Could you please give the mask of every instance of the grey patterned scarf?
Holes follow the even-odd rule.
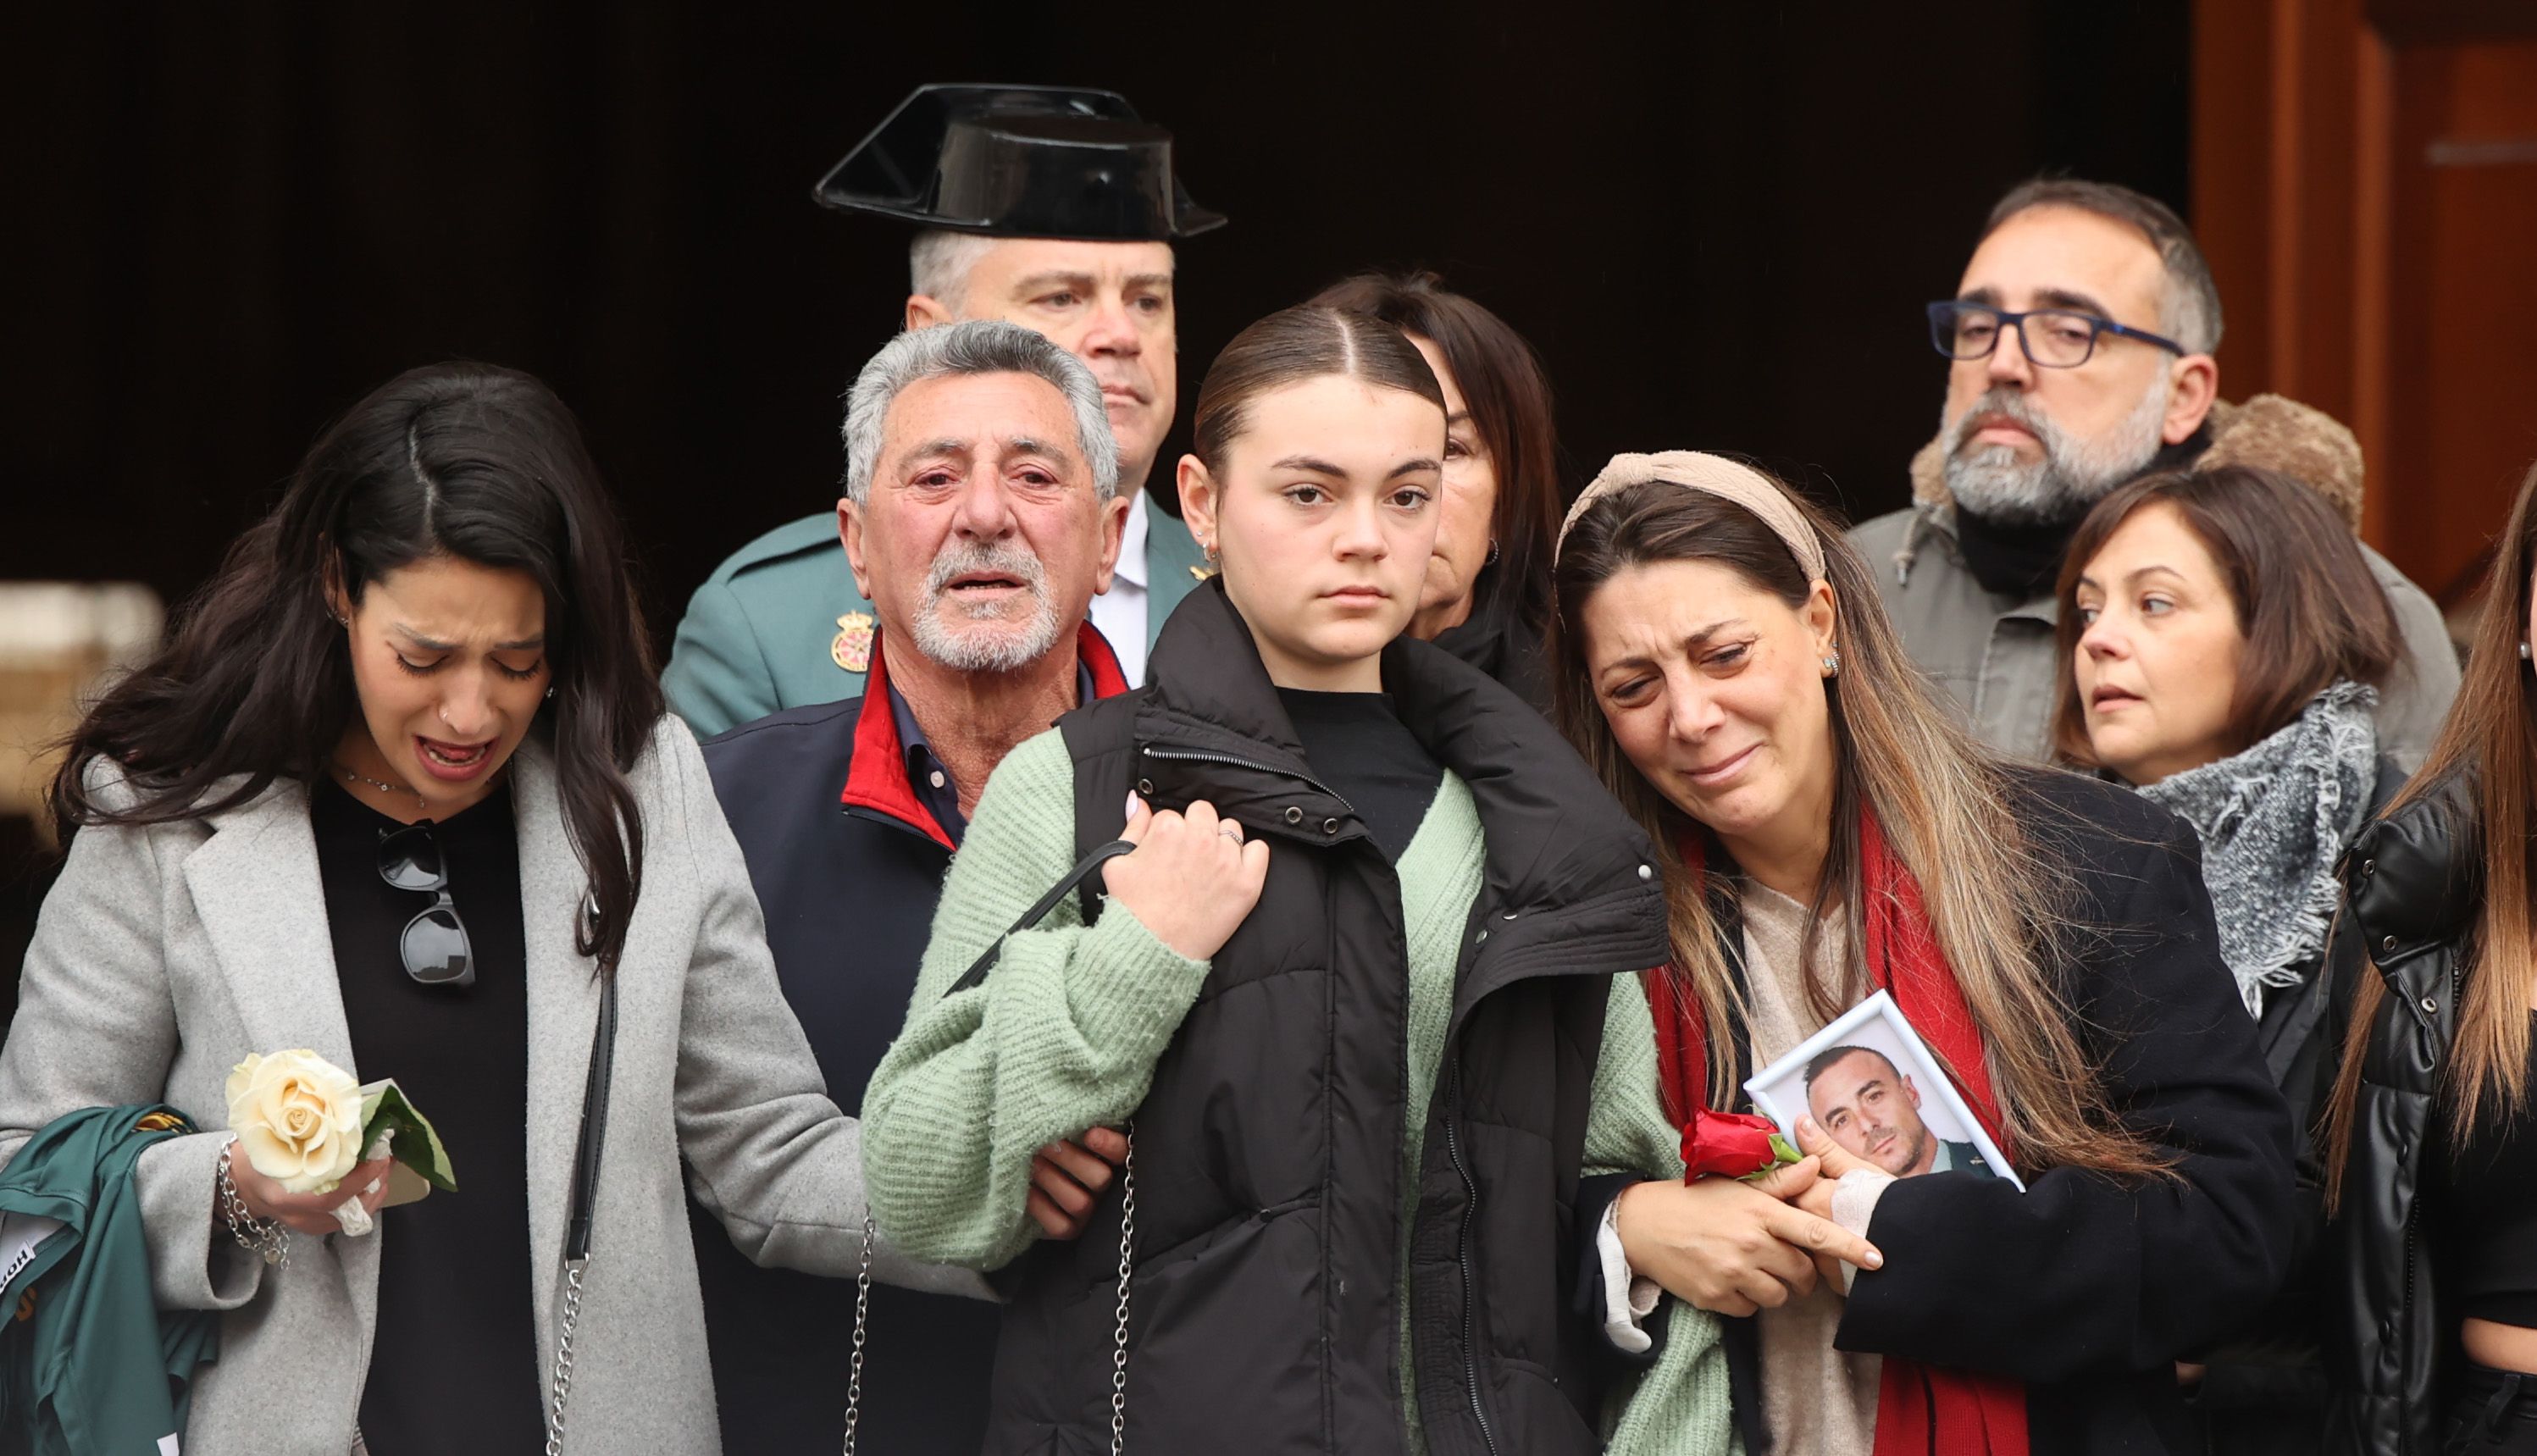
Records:
[[[2191,823],[2203,843],[2203,877],[2217,915],[2221,949],[2251,1014],[2260,1014],[2265,988],[2300,985],[2302,967],[2320,953],[2331,925],[2339,888],[2332,868],[2375,783],[2377,744],[2373,713],[2377,694],[2366,685],[2340,680],[2311,701],[2295,722],[2234,756],[2182,772],[2139,791]]]

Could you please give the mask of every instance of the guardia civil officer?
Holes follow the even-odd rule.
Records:
[[[855,1108],[912,994],[943,879],[990,773],[1009,749],[1078,704],[1127,690],[1115,655],[1085,619],[1087,605],[1113,578],[1128,502],[1118,498],[1119,467],[1100,385],[1085,364],[1039,333],[998,321],[973,321],[899,335],[865,366],[849,394],[843,563],[878,619],[861,698],[778,712],[707,741],[705,763],[748,866],[785,994],[804,1027],[831,1094]],[[835,1451],[845,1418],[855,1323],[836,1284],[751,1265],[700,1206],[693,1216],[725,1449],[774,1456]],[[976,1451],[983,1443],[998,1309],[985,1301],[873,1289],[857,1428],[861,1448],[883,1453]],[[1086,1146],[1124,1154],[1125,1144],[1106,1130],[1039,1150],[1034,1232],[1069,1236],[1110,1171]]]
[[[1083,360],[1098,381],[1117,441],[1129,507],[1115,582],[1092,605],[1092,619],[1114,645],[1129,682],[1141,682],[1146,651],[1163,619],[1207,570],[1179,516],[1169,477],[1148,500],[1146,476],[1176,411],[1176,241],[1222,225],[1224,217],[1197,206],[1175,177],[1170,132],[1147,123],[1116,93],[1076,89],[938,85],[919,88],[813,189],[820,205],[915,223],[904,323],[911,331],[965,319],[1002,319],[1041,332]],[[727,559],[693,595],[662,681],[672,708],[703,736],[784,708],[838,701],[864,691],[876,617],[843,559],[840,512],[826,509],[769,531]]]

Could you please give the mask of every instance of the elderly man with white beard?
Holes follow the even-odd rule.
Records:
[[[2054,587],[2067,541],[2087,510],[2116,486],[2152,471],[2225,463],[2270,466],[2321,489],[2358,525],[2362,462],[2350,432],[2319,411],[2268,395],[2235,408],[2219,402],[2220,300],[2207,266],[2186,226],[2162,203],[2117,185],[2049,178],[2016,187],[1994,207],[1954,298],[1928,305],[1932,343],[1951,361],[1939,434],[1914,461],[1915,504],[1857,526],[1852,539],[1877,564],[1884,602],[1915,660],[1958,697],[1975,728],[1997,749],[2034,759],[2048,757],[2054,689]],[[2420,762],[2458,688],[2458,664],[2437,605],[2389,563],[2363,546],[2402,629],[2405,659],[2383,691],[2377,714],[2381,747],[2409,770]]]
[[[1128,690],[1116,657],[1085,617],[1118,561],[1128,504],[1101,386],[1085,363],[1040,333],[1006,322],[973,320],[899,335],[862,369],[848,396],[846,495],[837,508],[845,559],[878,622],[861,698],[777,712],[704,741],[712,784],[747,859],[781,981],[838,1104],[850,1113],[907,1012],[944,873],[990,773],[1008,750],[1083,701]],[[708,1218],[693,1218],[725,1450],[763,1453],[833,1451],[843,1427],[855,1303],[836,1284],[748,1265]],[[978,1450],[998,1324],[994,1306],[876,1287],[871,1292],[860,1444],[877,1452]],[[1126,1146],[1116,1133],[1098,1129],[1042,1150],[1029,1206],[1045,1232],[1070,1237]]]

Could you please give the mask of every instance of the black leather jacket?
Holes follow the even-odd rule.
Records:
[[[2480,840],[2464,785],[2452,784],[2362,831],[2340,863],[2348,909],[2345,933],[2356,933],[2388,992],[2368,1029],[2352,1145],[2342,1180],[2342,1204],[2328,1232],[2321,1282],[2326,1355],[2335,1394],[2326,1449],[2372,1456],[2439,1456],[2441,1383],[2454,1322],[2439,1312],[2432,1228],[2425,1218],[2427,1144],[2439,1134],[2438,1091],[2452,1038],[2463,970],[2461,947],[2473,927],[2482,890]],[[2329,1024],[2339,1033],[2351,1023],[2357,981],[2337,986]]]

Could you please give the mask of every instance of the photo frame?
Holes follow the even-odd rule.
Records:
[[[1888,992],[1881,989],[1747,1080],[1744,1085],[1757,1109],[1772,1119],[1793,1146],[1798,1118],[1809,1114],[1846,1149],[1902,1177],[1950,1170],[1998,1176],[2024,1192],[2023,1182]]]

